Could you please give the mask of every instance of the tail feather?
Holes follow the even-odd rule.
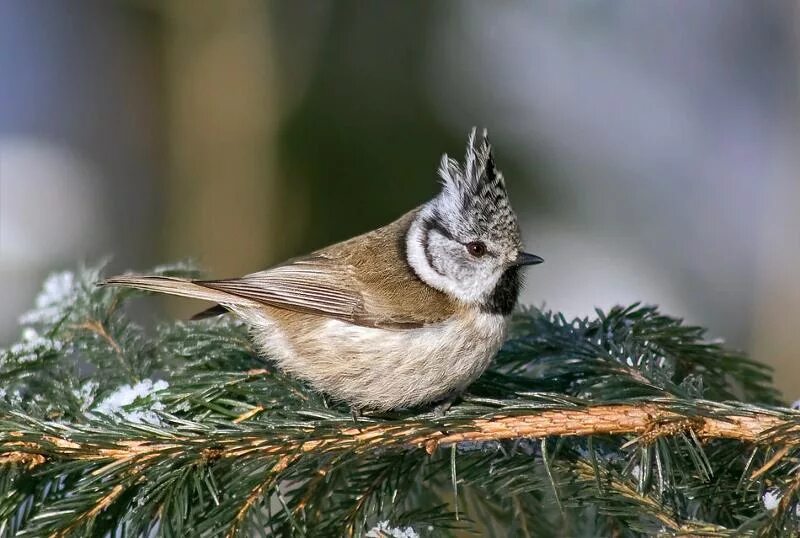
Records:
[[[104,286],[109,285],[127,287],[147,291],[198,299],[226,305],[255,305],[256,303],[251,300],[235,295],[203,286],[202,283],[173,277],[135,275],[121,275],[105,280],[99,284]]]

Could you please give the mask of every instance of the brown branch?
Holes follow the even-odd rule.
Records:
[[[790,445],[786,445],[776,452],[762,467],[757,470],[751,475],[750,480],[755,480],[757,479],[767,472],[779,462],[790,451],[791,447]]]
[[[79,324],[73,325],[72,328],[86,330],[93,333],[105,341],[113,350],[123,369],[135,379],[137,379],[131,367],[128,363],[121,347],[117,341],[110,335],[103,324],[99,321],[91,319]]]
[[[115,351],[117,355],[122,356],[123,354],[122,350],[118,343],[109,335],[102,323],[96,320],[88,320],[88,321],[73,326],[74,328],[87,330],[94,333],[103,339]]]
[[[198,463],[245,457],[276,457],[275,463],[266,479],[254,488],[239,512],[232,528],[236,528],[267,487],[280,479],[280,475],[306,453],[331,453],[350,450],[361,452],[380,448],[417,447],[432,453],[442,446],[465,441],[478,442],[559,436],[636,435],[639,443],[649,444],[659,438],[689,432],[701,439],[730,439],[761,444],[779,442],[785,447],[800,446],[800,418],[767,410],[737,409],[706,402],[679,413],[674,403],[650,403],[607,405],[528,411],[473,419],[450,426],[445,423],[399,421],[368,424],[362,427],[344,427],[337,431],[325,430],[318,439],[294,443],[276,433],[274,437],[242,433],[220,438],[181,435],[172,436],[167,440],[120,439],[113,441],[91,442],[91,432],[66,437],[50,434],[37,435],[34,429],[0,432],[0,465],[15,464],[30,468],[43,466],[49,461],[80,460],[101,463],[92,473],[96,475],[126,466],[132,478],[145,479],[142,472],[149,462],[157,458],[168,458],[196,450]],[[99,500],[94,506],[76,519],[76,524],[94,518],[118,498],[123,488],[119,484]],[[663,524],[692,533],[652,507]],[[781,449],[758,474],[775,465],[789,449]],[[792,495],[800,486],[799,478],[785,494]],[[585,465],[581,472],[593,474]],[[310,425],[308,436],[313,437],[314,431]],[[629,486],[617,484],[622,489]]]
[[[263,496],[264,491],[274,486],[277,482],[275,475],[281,472],[289,466],[295,458],[287,456],[282,456],[272,468],[271,473],[266,476],[268,477],[253,488],[238,511],[226,534],[226,538],[233,538],[238,531],[247,514],[254,504],[260,500]]]
[[[790,507],[794,501],[794,496],[800,489],[800,474],[797,474],[794,479],[787,489],[782,492],[782,496],[779,505],[781,511],[786,512]]]
[[[33,454],[28,452],[18,451],[12,451],[10,452],[0,453],[0,466],[7,465],[20,465],[29,470],[30,470],[46,462],[45,457],[39,454]]]
[[[687,538],[698,538],[706,536],[736,536],[736,532],[721,526],[711,523],[696,521],[679,522],[673,515],[668,514],[665,510],[662,502],[650,495],[641,493],[625,481],[617,477],[609,475],[601,478],[605,487],[609,488],[622,495],[626,498],[639,504],[643,511],[672,531],[672,536],[681,536]],[[585,479],[596,480],[595,471],[591,464],[585,461],[577,461],[574,465],[574,470]]]
[[[691,417],[676,412],[665,404],[636,404],[632,405],[603,405],[541,411],[523,415],[501,416],[477,419],[453,433],[429,432],[416,436],[409,430],[390,423],[360,428],[350,428],[342,430],[340,438],[326,441],[307,441],[298,448],[305,453],[324,446],[328,451],[340,445],[364,444],[368,445],[385,445],[387,436],[405,439],[406,444],[424,447],[430,454],[440,446],[465,441],[480,442],[524,438],[537,438],[555,436],[582,436],[616,434],[635,434],[640,436],[640,440],[649,443],[657,438],[691,430],[701,439],[725,438],[758,443],[769,431],[786,425],[790,432],[800,433],[800,420],[788,422],[780,417],[767,413],[748,412],[722,418],[697,416]],[[790,445],[800,444],[800,438],[785,440]]]
[[[116,484],[109,492],[104,495],[87,511],[81,514],[77,517],[66,527],[54,533],[51,538],[64,538],[70,535],[81,525],[85,522],[95,518],[117,500],[118,497],[125,491],[125,487],[121,484]]]
[[[630,499],[634,499],[665,526],[672,529],[680,529],[680,523],[668,514],[664,513],[663,506],[655,499],[648,495],[644,495],[638,491],[629,484],[616,477],[603,477],[605,486],[610,488]],[[595,472],[591,464],[583,461],[579,461],[575,463],[575,471],[587,479],[595,479]]]
[[[296,443],[260,436],[247,435],[217,440],[195,437],[171,437],[169,441],[119,440],[113,446],[85,444],[51,435],[42,436],[40,444],[28,432],[25,452],[64,460],[121,461],[151,458],[158,453],[179,453],[193,446],[205,447],[214,442],[214,459],[237,458],[252,454],[284,456],[321,451],[357,450],[362,451],[382,447],[402,446],[421,447],[432,453],[440,446],[467,441],[476,442],[559,436],[620,435],[638,435],[637,442],[650,444],[658,438],[691,431],[700,439],[727,439],[759,443],[777,442],[772,430],[781,429],[780,443],[789,446],[800,446],[800,435],[786,436],[786,434],[800,434],[800,418],[791,420],[766,411],[737,411],[727,416],[689,416],[677,412],[666,403],[608,405],[554,409],[474,419],[456,426],[449,431],[431,423],[386,422],[358,427],[346,427],[335,433],[328,433],[325,438]],[[18,452],[20,432],[9,432],[7,441],[0,440],[0,453]]]

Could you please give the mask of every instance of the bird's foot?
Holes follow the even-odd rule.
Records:
[[[453,405],[460,396],[460,392],[447,397],[441,401],[435,406],[433,411],[435,417],[439,418],[444,417]]]

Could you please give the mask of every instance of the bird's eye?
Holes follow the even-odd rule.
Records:
[[[475,241],[476,242],[471,242],[466,245],[467,250],[473,257],[480,258],[484,256],[487,252],[486,246],[483,242]]]

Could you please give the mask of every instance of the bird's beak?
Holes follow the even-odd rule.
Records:
[[[517,257],[512,263],[512,265],[517,266],[522,266],[535,265],[543,263],[544,259],[536,255],[523,252],[519,252]]]

